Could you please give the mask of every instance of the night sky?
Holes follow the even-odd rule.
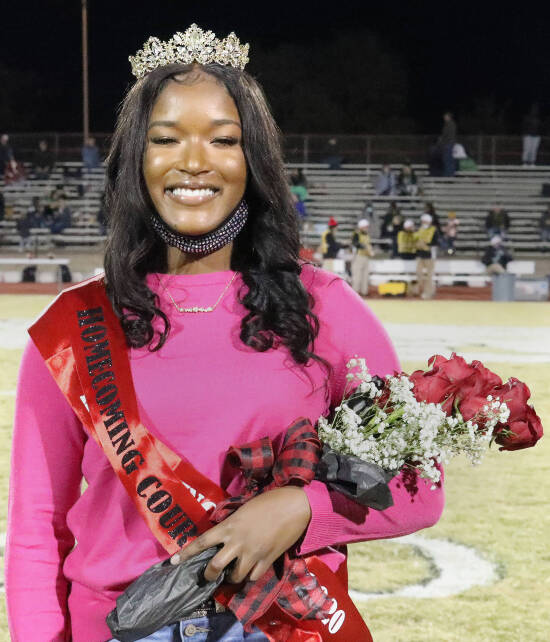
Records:
[[[193,22],[223,37],[233,29],[242,40],[251,44],[251,62],[248,68],[262,83],[266,71],[254,64],[254,51],[268,53],[286,43],[322,49],[324,44],[339,36],[353,38],[354,68],[359,70],[377,64],[365,56],[360,47],[361,34],[373,33],[382,49],[395,59],[407,82],[402,98],[401,130],[405,133],[426,133],[439,130],[441,110],[452,109],[466,122],[470,113],[486,113],[485,133],[517,133],[522,115],[533,101],[538,101],[546,118],[550,108],[550,50],[548,33],[550,12],[547,4],[516,3],[511,11],[503,3],[435,2],[332,2],[330,12],[319,9],[321,3],[279,2],[222,2],[89,0],[90,103],[92,131],[112,131],[116,108],[132,78],[127,57],[141,47],[147,37],[154,34],[164,39]],[[81,55],[80,0],[13,1],[3,13],[0,77],[4,88],[0,95],[0,131],[79,131],[81,127]],[[328,120],[326,127],[343,133],[350,131],[347,122],[335,123]],[[364,133],[373,133],[386,122],[374,119],[371,124],[365,123]],[[343,97],[347,89],[334,77],[331,91]],[[320,77],[313,75],[299,81],[315,90]],[[285,130],[285,116],[281,107],[274,106],[275,115]],[[283,99],[300,105],[300,96],[291,90]],[[279,86],[267,77],[265,88],[268,95]],[[317,119],[310,129],[322,132],[325,121]],[[304,133],[309,127],[302,123],[300,132],[287,129],[286,133]]]

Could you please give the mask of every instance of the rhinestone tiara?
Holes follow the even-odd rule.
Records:
[[[184,33],[176,32],[170,40],[164,42],[155,37],[150,37],[145,43],[142,49],[137,52],[135,56],[129,56],[133,75],[139,79],[160,66],[176,63],[188,64],[195,62],[204,65],[212,63],[232,66],[242,70],[248,62],[249,44],[241,44],[235,33],[231,32],[225,39],[221,40],[211,31],[204,31],[194,23]]]

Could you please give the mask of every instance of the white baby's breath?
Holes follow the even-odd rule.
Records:
[[[335,450],[344,454],[353,455],[376,464],[387,470],[396,472],[408,465],[418,470],[421,476],[432,482],[432,488],[441,480],[438,465],[445,465],[458,454],[465,454],[472,463],[478,464],[489,447],[497,423],[507,421],[510,412],[505,403],[489,395],[480,415],[465,422],[459,413],[448,416],[439,404],[420,402],[415,398],[413,391],[414,385],[408,377],[402,374],[385,377],[385,388],[390,392],[386,402],[382,408],[379,401],[382,392],[369,374],[365,359],[356,356],[347,363],[347,385],[356,384],[354,388],[346,391],[331,423],[322,416],[318,422],[319,435],[322,441]],[[360,406],[352,404],[358,413],[347,404],[359,398],[366,402]]]

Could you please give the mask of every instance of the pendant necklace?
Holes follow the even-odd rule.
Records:
[[[237,272],[235,272],[216,301],[212,306],[204,307],[197,306],[189,307],[182,307],[177,304],[170,292],[157,276],[160,285],[161,285],[176,309],[180,313],[206,313],[213,312],[221,301],[235,279],[237,275]]]

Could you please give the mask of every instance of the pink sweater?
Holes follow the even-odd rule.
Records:
[[[86,433],[49,374],[35,346],[30,342],[24,353],[18,381],[12,459],[6,568],[9,622],[12,639],[17,642],[42,642],[49,641],[100,642],[111,638],[105,619],[123,588],[147,568],[167,555],[146,526],[98,446]],[[199,470],[232,493],[239,491],[241,480],[229,478],[222,465],[227,448],[269,435],[279,446],[282,433],[295,418],[305,415],[314,423],[321,414],[327,415],[341,397],[345,381],[345,364],[353,355],[365,356],[371,372],[383,375],[398,368],[398,361],[387,335],[370,310],[345,282],[322,270],[304,266],[302,282],[315,298],[315,311],[322,325],[314,350],[332,364],[334,370],[328,382],[329,400],[324,390],[324,370],[315,363],[306,368],[295,365],[284,348],[260,353],[241,344],[238,327],[244,311],[236,296],[241,283],[239,276],[213,314],[179,314],[154,275],[149,275],[148,283],[158,294],[173,326],[168,341],[159,352],[131,349],[130,360],[142,420],[149,430],[176,452],[184,453]],[[302,554],[317,551],[331,568],[336,569],[345,556],[328,547],[349,542],[400,536],[435,524],[442,510],[443,493],[420,480],[417,494],[411,496],[397,477],[391,483],[395,505],[383,512],[364,509],[314,481],[306,490],[313,514],[301,547]],[[178,303],[185,300],[185,305],[212,305],[234,273],[227,271],[200,275],[158,275]],[[81,494],[82,477],[88,486]]]

